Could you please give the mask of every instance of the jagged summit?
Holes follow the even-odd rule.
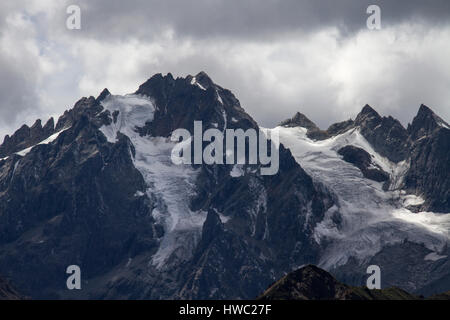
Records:
[[[292,118],[285,120],[280,123],[281,126],[292,127],[300,126],[309,129],[318,129],[317,125],[308,118],[303,114],[299,112],[296,112],[296,113]]]
[[[410,125],[408,125],[408,132],[413,140],[429,135],[437,129],[444,128],[449,129],[450,127],[447,122],[434,113],[431,108],[423,104],[421,104],[417,114]]]
[[[181,82],[192,85],[197,85],[201,89],[206,90],[211,87],[213,87],[217,89],[221,89],[221,87],[215,84],[211,78],[203,70],[194,76],[190,75],[184,77],[180,77],[174,78],[171,73],[167,73],[167,76],[160,73],[155,74],[142,84],[140,85],[138,89],[135,93],[138,94],[142,94],[151,95],[150,93],[160,89],[166,90],[171,87],[175,86],[175,84]]]
[[[13,153],[22,150],[39,142],[45,139],[54,133],[54,120],[52,116],[43,127],[41,119],[37,119],[34,124],[30,127],[25,124],[23,125],[16,131],[11,136],[7,135],[4,138],[3,142],[0,146],[0,159]]]
[[[106,98],[107,96],[111,95],[110,91],[106,88],[102,90],[102,91],[96,99],[99,103],[100,102]]]
[[[195,82],[199,84],[204,88],[207,89],[211,87],[215,86],[215,85],[211,78],[203,71],[201,71],[190,80]]]
[[[370,105],[366,104],[362,109],[358,115],[356,116],[355,123],[358,125],[363,124],[368,121],[374,120],[375,119],[377,120],[381,118],[381,117]]]
[[[307,134],[310,139],[318,140],[322,140],[328,138],[329,136],[327,132],[322,130],[313,122],[309,119],[303,114],[298,112],[291,118],[281,122],[279,126],[292,127],[302,127],[308,129]]]
[[[372,114],[378,116],[379,116],[379,115],[375,109],[370,106],[371,105],[366,104],[362,109],[360,113],[361,114]]]

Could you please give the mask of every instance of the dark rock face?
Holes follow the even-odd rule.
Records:
[[[319,248],[311,236],[315,226],[321,220],[326,210],[333,205],[333,198],[324,187],[315,183],[294,160],[289,150],[280,145],[280,170],[275,176],[260,176],[257,165],[244,165],[244,175],[231,177],[232,165],[195,165],[199,171],[190,205],[191,209],[208,212],[200,238],[189,261],[179,261],[172,256],[162,270],[150,264],[152,257],[158,249],[166,230],[151,216],[156,201],[152,195],[144,192],[150,187],[134,165],[135,147],[127,136],[119,134],[115,143],[109,143],[99,127],[117,121],[118,112],[105,111],[100,103],[111,94],[105,89],[98,97],[82,98],[59,118],[54,132],[62,131],[54,142],[33,147],[24,157],[14,154],[0,162],[0,272],[11,278],[21,291],[34,298],[98,298],[102,299],[225,298],[253,298],[275,279],[298,265],[317,260]],[[175,128],[186,128],[192,132],[193,120],[202,120],[205,128],[258,128],[256,123],[240,106],[239,102],[231,92],[213,83],[205,73],[192,77],[174,79],[171,75],[154,75],[135,92],[150,98],[155,104],[154,120],[134,129],[142,136],[168,137]],[[68,291],[65,287],[67,275],[64,270],[71,264],[79,265],[82,271],[82,290]],[[227,219],[222,222],[217,212]]]
[[[107,143],[97,124],[84,113],[75,109],[67,113],[71,128],[65,131],[51,144],[35,146],[25,157],[15,155],[0,163],[1,190],[0,203],[0,270],[13,281],[23,293],[38,298],[58,298],[57,292],[65,289],[65,268],[73,263],[80,266],[86,279],[102,275],[125,259],[131,258],[143,252],[154,252],[157,247],[157,236],[154,231],[156,226],[150,214],[150,199],[135,196],[136,190],[146,190],[143,178],[133,165],[129,154],[130,142],[124,135],[113,145]],[[83,108],[98,109],[94,99],[84,100]]]
[[[379,167],[373,164],[370,154],[364,150],[360,148],[354,146],[348,145],[338,150],[338,153],[343,156],[343,159],[348,162],[353,164],[360,169],[364,176],[369,179],[380,182],[386,181],[389,179],[389,175]]]
[[[154,101],[156,108],[154,116],[154,120],[141,130],[141,134],[146,134],[165,137],[170,136],[173,130],[181,127],[193,132],[194,121],[198,120],[203,122],[204,128],[211,128],[213,123],[217,124],[219,128],[240,128],[244,129],[253,128],[257,128],[257,124],[241,107],[239,102],[231,92],[213,83],[211,79],[203,72],[194,77],[190,76],[183,78],[174,79],[170,73],[166,77],[159,74],[155,75],[140,86],[136,93],[150,97]],[[192,85],[193,79],[201,86]]]
[[[31,128],[26,125],[24,125],[14,133],[11,137],[8,135],[5,136],[4,141],[2,145],[0,145],[0,158],[6,157],[15,152],[20,151],[36,144],[47,138],[55,132],[54,127],[54,121],[51,117],[43,127],[42,126],[40,118],[35,122]]]
[[[294,116],[293,118],[284,121],[280,123],[281,126],[290,127],[298,127],[296,126],[303,127],[307,129],[308,129],[307,134],[307,135],[310,139],[317,140],[321,140],[329,138],[330,135],[325,131],[321,130],[317,127],[315,123],[308,119],[304,114],[297,112]]]
[[[10,283],[2,278],[0,278],[0,300],[22,300],[26,298],[22,296],[12,287]]]
[[[180,295],[181,298],[213,298],[222,299],[230,296],[235,298],[254,297],[273,281],[276,274],[282,274],[284,270],[290,270],[296,265],[311,261],[317,261],[317,255],[320,249],[311,236],[315,225],[323,219],[323,213],[334,203],[326,190],[314,185],[311,179],[295,162],[289,152],[283,148],[280,152],[280,173],[272,177],[245,176],[237,179],[223,177],[222,183],[214,182],[215,187],[203,201],[232,219],[224,225],[210,211],[204,226],[202,239],[193,260],[187,270],[191,270],[186,275],[187,281]],[[260,208],[255,218],[250,213],[260,199],[259,192],[267,195],[266,206]],[[211,288],[221,288],[217,292]],[[204,181],[215,180],[210,177]],[[270,269],[269,273],[261,272]]]
[[[408,128],[412,141],[410,169],[405,178],[405,189],[412,193],[423,195],[426,201],[421,209],[446,213],[450,212],[450,126],[443,120],[436,115],[427,107],[422,105],[412,123]]]
[[[438,116],[428,107],[422,104],[419,109],[418,113],[411,123],[408,127],[408,132],[410,136],[411,140],[415,141],[421,138],[429,136],[438,131],[445,126],[448,128],[450,126],[445,121]]]
[[[345,132],[354,127],[354,121],[351,119],[344,121],[333,124],[327,129],[328,134],[332,136],[340,134]]]
[[[358,115],[355,120],[355,126],[359,126],[361,133],[378,153],[392,161],[397,162],[406,159],[408,151],[408,147],[407,143],[408,139],[408,134],[399,121],[391,117],[382,117],[367,104]]]
[[[398,288],[392,288],[380,290],[370,290],[365,287],[352,287],[338,281],[329,273],[313,265],[308,265],[290,273],[275,283],[262,294],[259,298],[261,300],[416,300],[420,298]]]

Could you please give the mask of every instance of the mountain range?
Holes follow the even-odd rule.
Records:
[[[395,286],[416,294],[429,295],[450,290],[449,232],[450,228],[450,126],[423,104],[407,129],[395,118],[381,116],[367,104],[354,119],[334,124],[322,131],[303,114],[298,113],[275,128],[260,128],[255,120],[245,112],[232,92],[214,83],[205,72],[196,75],[176,79],[170,74],[152,76],[131,95],[113,95],[106,88],[96,97],[84,97],[55,121],[52,117],[43,125],[39,119],[30,127],[24,125],[0,144],[0,275],[11,281],[20,292],[32,298],[49,299],[244,299],[256,297],[276,280],[303,265],[314,264],[334,273],[339,280],[357,287],[365,284],[367,265],[380,265],[383,287]],[[172,132],[181,127],[193,132],[194,121],[202,121],[204,129],[253,129],[279,133],[279,172],[274,175],[260,175],[259,164],[211,164],[175,165],[170,158],[175,142],[170,139]],[[82,290],[67,290],[65,269],[70,265],[81,266]]]

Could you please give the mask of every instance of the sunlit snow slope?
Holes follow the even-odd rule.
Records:
[[[328,210],[324,219],[315,229],[315,238],[317,242],[323,244],[326,248],[320,264],[323,268],[331,268],[346,263],[349,257],[353,256],[361,261],[371,257],[382,249],[385,245],[397,243],[407,240],[412,242],[421,243],[436,253],[432,257],[427,255],[424,259],[440,257],[439,253],[449,241],[450,215],[428,212],[412,213],[406,206],[420,203],[424,200],[414,195],[407,195],[398,189],[408,166],[407,162],[393,163],[376,153],[367,141],[356,128],[326,140],[314,141],[306,137],[306,128],[296,127],[292,128],[278,127],[280,136],[280,142],[290,149],[297,162],[317,181],[327,186],[337,197],[337,204]],[[372,162],[380,167],[391,175],[391,184],[388,191],[383,191],[381,183],[366,179],[358,168],[349,163],[345,162],[337,152],[340,148],[347,145],[351,145],[362,148],[372,156]]]

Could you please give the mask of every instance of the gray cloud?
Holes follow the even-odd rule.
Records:
[[[1,72],[0,83],[0,98],[1,96],[0,121],[1,125],[4,126],[16,121],[20,114],[36,106],[37,98],[36,88],[33,85],[33,79],[29,79],[26,75],[17,72],[16,67],[9,61],[3,57],[0,56],[0,68]]]
[[[423,1],[327,0],[318,1],[308,0],[228,1],[224,0],[106,1],[77,1],[82,10],[82,30],[67,30],[65,26],[66,8],[71,1],[22,1],[2,2],[0,6],[0,40],[4,44],[0,52],[0,96],[0,134],[13,131],[25,122],[30,123],[36,117],[56,116],[68,108],[82,95],[96,95],[104,86],[119,94],[132,92],[152,74],[159,72],[183,76],[204,70],[219,84],[232,90],[241,101],[244,108],[263,126],[272,126],[299,110],[323,127],[355,115],[366,102],[383,114],[396,116],[405,124],[410,121],[421,103],[427,104],[445,119],[450,118],[450,40],[450,2],[446,0]],[[370,32],[366,29],[366,9],[369,4],[379,4],[382,11],[382,30]],[[23,21],[10,22],[18,14],[22,15]]]
[[[129,37],[130,35],[142,38],[151,38],[165,28],[171,27],[179,37],[205,38],[226,37],[247,39],[254,38],[262,40],[298,30],[308,32],[331,26],[338,26],[342,31],[351,33],[366,27],[366,9],[371,3],[381,6],[383,22],[386,26],[412,19],[421,19],[432,24],[449,22],[450,14],[450,2],[446,0],[433,0],[429,1],[413,0],[392,1],[388,0],[321,0],[270,0],[266,1],[252,0],[237,1],[221,0],[204,0],[184,1],[176,0],[154,1],[141,0],[127,1],[114,0],[105,2],[84,0],[79,2],[83,10],[86,32],[92,36],[113,37]]]

